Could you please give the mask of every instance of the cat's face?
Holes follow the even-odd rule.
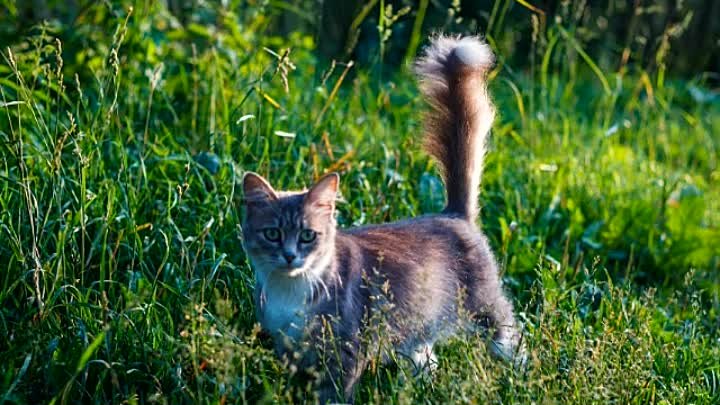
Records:
[[[335,202],[339,180],[338,174],[331,174],[324,177],[306,192],[276,192],[265,179],[254,173],[247,173],[243,180],[244,197],[246,209],[243,224],[244,245],[255,271],[264,277],[268,275],[294,277],[305,275],[320,266],[327,266],[327,259],[334,251],[334,241],[336,225],[334,217]]]

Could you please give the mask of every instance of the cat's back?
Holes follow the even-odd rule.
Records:
[[[478,290],[477,285],[482,280],[494,280],[496,271],[493,257],[485,238],[475,225],[463,219],[444,215],[430,215],[422,217],[391,223],[358,227],[339,231],[337,257],[340,268],[354,275],[353,279],[378,286],[387,285],[397,307],[397,312],[412,325],[417,321],[421,325],[433,324],[441,319],[454,319],[458,300],[463,289],[473,291]]]
[[[344,229],[340,232],[351,237],[375,240],[376,239],[385,239],[402,236],[414,239],[424,240],[430,238],[443,238],[452,237],[452,235],[473,234],[478,233],[477,229],[474,225],[463,219],[451,216],[438,214],[429,215],[382,224],[372,224]]]
[[[424,216],[390,223],[364,226],[345,229],[340,231],[341,239],[356,245],[367,252],[398,263],[417,263],[425,267],[430,263],[440,263],[454,267],[456,262],[465,258],[470,251],[475,251],[480,247],[486,246],[486,241],[484,236],[475,225],[461,218],[439,214]]]

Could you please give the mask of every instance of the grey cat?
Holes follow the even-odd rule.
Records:
[[[411,359],[418,368],[435,367],[433,343],[468,326],[461,318],[492,332],[491,351],[501,357],[516,360],[524,358],[512,305],[504,294],[496,262],[485,237],[477,227],[478,194],[487,137],[494,119],[494,110],[486,86],[486,77],[495,60],[490,47],[478,38],[437,36],[415,65],[423,93],[432,108],[426,116],[425,148],[438,162],[447,190],[447,206],[441,213],[385,224],[346,229],[337,229],[334,215],[339,176],[333,173],[322,178],[308,190],[296,192],[276,191],[258,174],[247,173],[243,180],[246,210],[243,223],[244,246],[256,276],[255,303],[259,322],[273,337],[278,353],[296,359],[302,367],[312,366],[320,371],[319,394],[321,402],[345,400],[352,401],[355,386],[373,352],[385,342],[398,353]],[[382,315],[382,326],[377,320]]]

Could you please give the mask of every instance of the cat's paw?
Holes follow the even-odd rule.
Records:
[[[421,374],[430,375],[438,368],[438,361],[433,349],[433,345],[428,343],[423,343],[416,347],[411,355],[411,360],[415,369],[415,374],[416,376]]]
[[[526,369],[528,358],[527,351],[520,337],[521,336],[511,336],[509,337],[502,337],[492,340],[490,347],[491,350],[494,355],[512,364],[517,369]]]

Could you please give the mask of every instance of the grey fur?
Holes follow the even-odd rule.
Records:
[[[382,341],[411,359],[420,367],[433,364],[433,343],[465,327],[461,314],[465,311],[474,325],[494,330],[492,350],[501,357],[512,358],[520,353],[520,336],[511,304],[503,292],[496,262],[485,237],[476,227],[477,195],[486,140],[494,115],[485,84],[485,77],[494,60],[490,48],[475,37],[460,38],[436,37],[416,66],[424,94],[433,108],[427,117],[427,148],[440,164],[448,191],[448,204],[443,213],[387,224],[337,230],[334,218],[335,200],[339,179],[335,173],[324,177],[309,190],[300,192],[275,192],[269,183],[254,173],[246,174],[243,183],[247,209],[243,223],[244,245],[256,274],[256,308],[259,321],[273,335],[278,353],[284,355],[303,352],[299,364],[324,370],[320,382],[320,401],[352,400],[355,385],[373,352],[382,351]],[[308,243],[300,241],[303,229],[316,231],[316,238]],[[281,242],[268,241],[277,234],[267,228],[278,228],[284,237]]]

